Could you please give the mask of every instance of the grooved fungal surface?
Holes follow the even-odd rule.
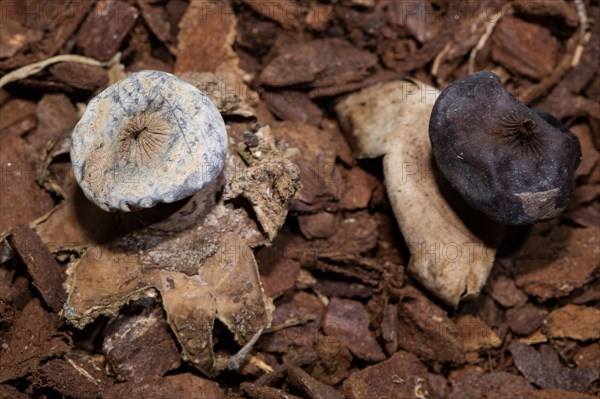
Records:
[[[202,189],[222,171],[227,153],[227,137],[224,122],[217,109],[206,95],[193,86],[167,73],[156,71],[143,71],[134,74],[104,90],[90,102],[83,116],[72,133],[71,157],[75,176],[86,196],[97,205],[107,211],[130,211],[154,206],[158,202],[173,202],[191,195]]]

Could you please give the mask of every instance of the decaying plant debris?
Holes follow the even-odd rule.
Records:
[[[269,399],[286,397],[318,399],[527,397],[534,398],[593,398],[600,392],[598,326],[600,247],[600,145],[599,4],[597,0],[494,0],[490,2],[362,0],[119,0],[31,2],[1,1],[0,61],[0,398],[134,398]],[[426,242],[422,259],[455,260],[457,235],[448,228],[426,229],[425,222],[437,217],[417,200],[422,216],[414,214],[385,187],[392,179],[407,189],[420,180],[428,143],[415,140],[426,116],[397,132],[405,146],[426,151],[397,170],[390,162],[390,145],[372,159],[355,159],[356,143],[336,109],[342,100],[418,81],[436,90],[417,107],[425,114],[430,101],[450,83],[482,69],[494,72],[509,92],[526,104],[552,114],[579,138],[583,155],[570,201],[561,217],[526,228],[508,227],[501,243],[486,241],[496,256],[478,264],[477,278],[464,282],[474,270],[449,261],[459,278],[445,291],[431,281],[448,281],[446,274],[431,280],[416,270],[415,236]],[[222,115],[228,128],[228,164],[209,194],[127,215],[105,213],[87,201],[71,173],[69,134],[91,98],[129,73],[144,70],[171,72],[207,93]],[[451,202],[450,213],[437,221],[477,232],[461,202]],[[356,126],[381,126],[375,115],[394,109],[391,92],[377,99],[382,108],[353,121]],[[395,106],[408,111],[415,84]],[[408,115],[393,113],[387,129]],[[399,229],[396,215],[415,221]],[[465,289],[480,293],[459,301]],[[453,192],[443,185],[437,186],[445,197]],[[501,231],[487,228],[492,237],[498,239]],[[461,252],[469,255],[471,242]]]

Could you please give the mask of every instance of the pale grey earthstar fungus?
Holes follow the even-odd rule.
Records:
[[[227,135],[223,118],[208,96],[192,85],[168,73],[157,71],[140,71],[107,88],[90,101],[81,119],[74,129],[72,135],[71,158],[75,177],[87,198],[106,211],[131,211],[152,207],[159,203],[170,203],[190,196],[200,191],[217,178],[223,169],[227,155]]]

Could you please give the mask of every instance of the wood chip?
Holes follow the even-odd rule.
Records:
[[[114,56],[135,22],[139,16],[139,11],[122,0],[100,0],[96,5],[80,29],[77,36],[77,45],[83,49],[83,53],[87,56],[104,62]]]
[[[485,349],[497,348],[502,345],[502,341],[494,331],[483,321],[475,317],[468,315],[460,317],[457,321],[457,327],[462,337],[466,351],[477,351]]]
[[[25,263],[34,285],[39,291],[47,305],[57,314],[62,308],[62,304],[61,297],[63,292],[62,285],[64,278],[64,270],[58,263],[50,252],[48,248],[36,233],[30,228],[26,226],[20,226],[13,229],[9,238],[9,242]]]
[[[585,392],[590,384],[600,376],[598,370],[590,369],[573,369],[566,367],[561,364],[558,356],[550,345],[542,345],[538,352],[532,347],[523,343],[515,342],[508,346],[517,368],[526,379],[543,388],[552,388]]]
[[[573,228],[566,226],[553,227],[549,232],[541,233],[549,229],[547,225],[536,225],[517,257],[515,270],[516,284],[526,292],[537,297],[542,300],[565,296],[589,281],[595,270],[600,269],[600,230],[596,228]]]
[[[399,351],[389,359],[378,364],[353,373],[344,381],[342,388],[346,399],[394,398],[429,398],[428,371],[413,353]]]
[[[0,137],[0,165],[2,169],[2,202],[0,216],[0,233],[5,232],[11,227],[27,223],[47,212],[53,207],[54,203],[49,193],[35,183],[39,172],[35,150],[24,140],[20,136],[11,135]]]
[[[548,333],[551,338],[568,338],[583,341],[598,339],[600,338],[600,310],[596,308],[592,307],[573,305],[570,304],[551,312],[548,318]]]
[[[361,359],[374,362],[378,362],[384,360],[385,356],[375,338],[373,332],[369,330],[370,318],[368,313],[364,306],[359,302],[345,299],[332,298],[327,309],[323,323],[323,330],[326,334],[336,336],[342,343],[346,345],[355,356]]]

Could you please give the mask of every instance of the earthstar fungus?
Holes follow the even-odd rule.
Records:
[[[168,73],[157,71],[144,71],[131,74],[125,79],[108,87],[89,102],[85,112],[72,133],[71,157],[75,176],[85,195],[100,208],[109,211],[130,211],[151,207],[158,203],[170,203],[190,196],[203,189],[221,173],[227,154],[227,136],[224,122],[218,110],[205,94],[190,84]]]
[[[479,72],[452,83],[441,94],[434,105],[430,121],[429,131],[434,158],[441,173],[471,206],[483,212],[493,219],[509,225],[524,225],[555,217],[565,209],[574,185],[575,171],[581,160],[581,149],[577,138],[557,120],[548,114],[529,108],[514,97],[502,86],[499,78],[491,72]]]
[[[395,216],[410,253],[408,271],[427,289],[448,304],[455,306],[464,298],[476,296],[484,285],[493,265],[497,247],[503,236],[504,226],[490,220],[466,205],[459,212],[448,201],[445,190],[435,177],[428,131],[428,126],[432,108],[439,91],[419,81],[398,80],[371,86],[342,98],[336,106],[336,112],[341,125],[351,142],[357,158],[371,158],[383,156],[383,166],[386,189]],[[477,219],[479,226],[472,226],[471,219]]]

